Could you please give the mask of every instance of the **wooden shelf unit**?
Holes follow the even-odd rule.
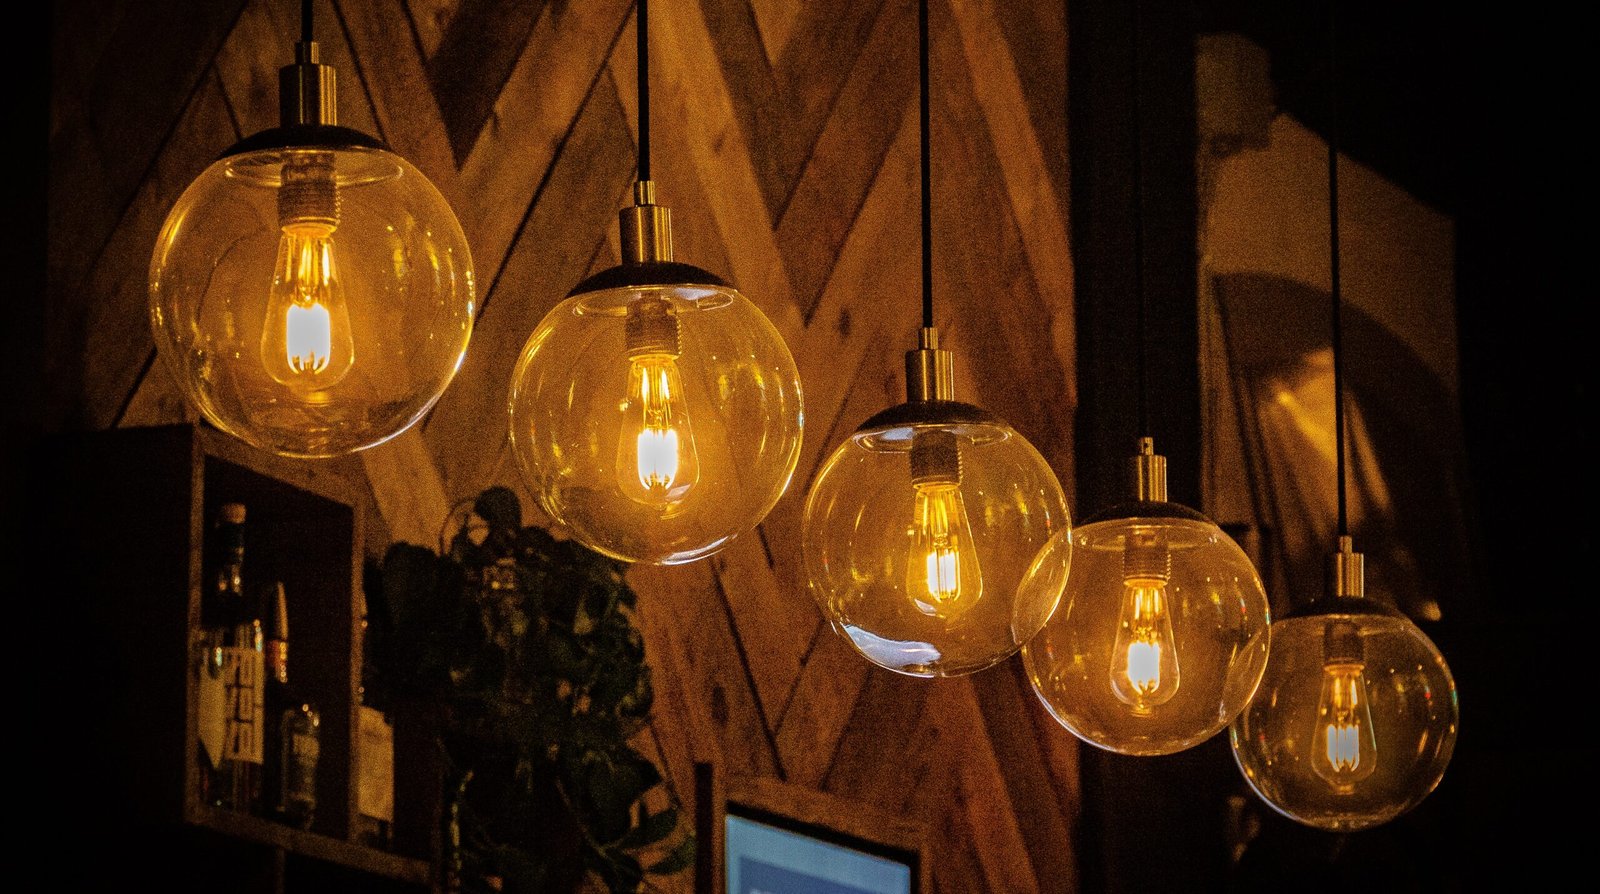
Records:
[[[37,465],[48,484],[40,490],[43,541],[51,557],[48,624],[67,646],[62,693],[47,709],[70,732],[60,755],[75,771],[59,789],[79,833],[120,860],[74,870],[127,882],[130,870],[173,885],[193,872],[195,890],[267,891],[274,894],[342,890],[424,894],[437,889],[431,854],[395,854],[349,841],[356,811],[356,730],[362,656],[360,606],[365,492],[318,461],[297,461],[266,454],[202,425],[176,425],[54,436],[45,440]],[[200,752],[196,739],[198,666],[195,659],[202,589],[209,577],[213,522],[224,502],[244,502],[247,587],[283,581],[288,599],[291,681],[317,702],[322,718],[317,811],[309,831],[202,803],[198,788]],[[214,861],[230,877],[221,882],[202,868]]]

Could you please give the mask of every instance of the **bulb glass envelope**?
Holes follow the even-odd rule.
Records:
[[[1302,824],[1334,832],[1358,831],[1390,821],[1419,805],[1438,785],[1452,755],[1460,718],[1454,679],[1439,650],[1419,627],[1392,607],[1372,598],[1327,597],[1273,623],[1271,655],[1256,697],[1228,728],[1234,758],[1251,788],[1274,810]],[[1365,704],[1356,704],[1355,723],[1334,724],[1331,678],[1357,669]]]
[[[1040,552],[1022,589],[1060,594],[1060,605],[1041,632],[1021,649],[1024,665],[1035,692],[1057,721],[1083,741],[1109,751],[1144,756],[1171,754],[1199,744],[1222,730],[1247,703],[1262,677],[1269,655],[1269,602],[1256,570],[1243,550],[1212,521],[1185,506],[1163,501],[1135,501],[1103,512],[1056,539]],[[1132,608],[1135,599],[1148,599],[1156,609],[1153,637],[1128,636],[1129,628],[1141,625]],[[1139,575],[1132,569],[1149,559],[1130,560],[1130,550],[1157,551],[1161,575]],[[1129,672],[1153,691],[1148,703],[1129,696]]]
[[[784,493],[798,462],[803,426],[802,398],[797,367],[777,328],[748,298],[710,273],[680,262],[650,261],[613,267],[582,282],[540,322],[528,339],[514,371],[509,405],[513,451],[541,509],[575,538],[598,551],[623,561],[674,566],[711,555],[759,524]],[[637,393],[640,383],[657,383],[646,396]]]
[[[1069,508],[1056,476],[1040,453],[1011,426],[978,407],[954,401],[914,400],[878,413],[844,440],[825,463],[810,489],[804,511],[804,560],[813,595],[828,623],[867,659],[892,671],[919,677],[957,676],[981,670],[1009,658],[1046,623],[1060,592],[1019,593],[1018,587],[1034,556],[1055,533],[1070,528]],[[929,581],[948,577],[938,555],[930,562],[922,543],[929,500],[914,481],[912,449],[916,440],[949,435],[959,452],[959,496],[971,537],[957,557],[963,564],[973,558],[981,565],[981,592],[972,592],[970,585],[937,605],[928,599]]]
[[[149,272],[151,326],[159,353],[181,391],[212,425],[259,448],[287,456],[325,458],[382,444],[411,426],[437,402],[463,361],[475,319],[475,289],[470,251],[454,212],[432,183],[407,161],[361,133],[332,125],[274,129],[243,142],[207,168],[180,196],[160,231]],[[296,211],[284,197],[285,169],[316,169],[324,174],[322,211]],[[315,216],[313,264],[285,266],[286,243],[309,231],[294,220]],[[297,278],[318,279],[322,297],[297,308],[285,297]],[[295,355],[284,365],[284,333]],[[299,370],[309,380],[298,384],[286,370]],[[335,355],[331,366],[323,357],[330,343]],[[288,255],[305,249],[302,238]]]

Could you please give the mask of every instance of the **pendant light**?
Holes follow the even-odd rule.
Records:
[[[708,557],[760,523],[784,493],[797,465],[803,429],[802,395],[797,367],[780,333],[758,307],[726,281],[704,270],[674,260],[668,208],[657,204],[650,174],[648,0],[639,0],[636,8],[639,152],[633,205],[620,211],[622,263],[583,280],[533,329],[515,366],[509,402],[512,448],[540,509],[575,539],[604,554],[628,562],[673,565]]]
[[[1021,597],[1017,587],[1037,551],[1056,533],[1071,526],[1067,503],[1058,479],[1042,456],[1021,434],[990,412],[954,399],[953,354],[941,348],[933,320],[929,143],[928,3],[922,0],[919,12],[922,235],[922,320],[918,348],[906,354],[908,400],[870,417],[834,450],[815,479],[803,509],[803,554],[812,593],[829,625],[870,662],[890,670],[919,677],[957,676],[981,670],[1006,659],[1039,630],[1055,606],[1055,593]]]
[[[1024,665],[1036,694],[1059,723],[1084,742],[1112,752],[1146,756],[1170,754],[1193,747],[1220,732],[1246,704],[1260,680],[1268,658],[1269,602],[1259,575],[1245,552],[1213,521],[1196,510],[1168,500],[1166,458],[1155,452],[1147,421],[1145,316],[1139,105],[1138,0],[1132,4],[1132,111],[1133,271],[1138,337],[1139,440],[1131,464],[1132,499],[1104,510],[1055,537],[1041,551],[1022,588],[1036,599],[1059,593],[1060,604],[1042,631],[1021,649]]]
[[[468,243],[450,205],[424,175],[379,140],[336,123],[335,71],[319,61],[310,0],[303,0],[295,61],[280,70],[280,125],[236,142],[187,187],[167,216],[158,236],[149,271],[151,325],[157,350],[188,401],[215,427],[263,450],[294,457],[330,457],[373,447],[405,431],[427,412],[447,388],[463,360],[474,322],[474,278]]]
[[[1327,593],[1291,611],[1272,625],[1272,649],[1262,682],[1251,704],[1229,725],[1232,753],[1249,786],[1271,807],[1297,823],[1329,831],[1350,832],[1383,824],[1413,809],[1437,787],[1452,755],[1459,721],[1456,688],[1447,662],[1424,632],[1389,601],[1366,596],[1363,555],[1354,550],[1347,515],[1343,362],[1339,252],[1337,109],[1335,86],[1327,154],[1330,224],[1332,323],[1338,502],[1338,546],[1330,561]]]

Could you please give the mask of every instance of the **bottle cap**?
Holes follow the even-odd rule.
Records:
[[[233,524],[243,524],[246,516],[246,508],[243,503],[231,502],[223,505],[221,509],[221,516],[225,522]]]

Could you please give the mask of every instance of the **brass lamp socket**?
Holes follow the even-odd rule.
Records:
[[[655,204],[654,185],[652,181],[636,181],[634,188],[635,205],[622,209],[619,214],[621,256],[625,264],[637,264],[673,261],[673,251],[669,208]]]
[[[299,227],[312,227],[330,232],[338,227],[339,219],[339,199],[334,169],[334,155],[330,152],[294,153],[282,166],[282,183],[278,193],[278,211],[280,227],[286,231]]]
[[[1364,647],[1358,625],[1348,620],[1336,619],[1328,622],[1324,629],[1324,642],[1323,646],[1325,666],[1355,666],[1359,667],[1364,665]]]
[[[1347,535],[1340,535],[1339,540],[1339,551],[1331,557],[1328,568],[1329,574],[1329,591],[1335,597],[1364,598],[1364,554],[1353,551],[1353,539]]]
[[[1165,457],[1154,452],[1152,437],[1140,437],[1138,444],[1138,452],[1132,460],[1131,467],[1137,500],[1151,502],[1168,502],[1167,461]]]
[[[648,355],[665,355],[675,358],[680,355],[680,322],[668,299],[655,296],[649,296],[628,303],[625,320],[625,350],[630,358]]]
[[[909,401],[955,401],[953,364],[953,353],[938,348],[938,330],[932,327],[922,327],[919,333],[919,348],[906,353],[907,392]]]
[[[1123,551],[1123,581],[1139,581],[1165,584],[1171,578],[1171,554],[1164,539],[1157,528],[1135,527],[1129,535]]]
[[[319,63],[319,45],[314,41],[300,41],[295,46],[295,62],[280,69],[280,125],[286,127],[313,125],[335,125],[337,121],[335,69]]]
[[[931,429],[913,434],[910,455],[911,478],[913,485],[959,485],[961,478],[961,464],[958,441],[954,433],[945,429]]]

